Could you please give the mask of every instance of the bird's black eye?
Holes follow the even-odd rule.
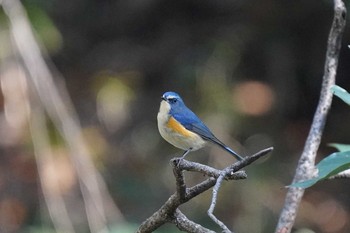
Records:
[[[177,101],[177,99],[175,98],[168,98],[168,101],[171,103],[176,103]]]

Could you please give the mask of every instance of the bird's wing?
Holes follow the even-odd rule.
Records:
[[[214,136],[214,135],[209,129],[193,112],[188,109],[188,111],[186,111],[186,114],[174,114],[173,117],[186,128],[186,129],[199,135],[205,140],[211,141],[212,142],[218,145],[227,151],[234,156],[234,157],[239,160],[240,160],[244,159],[234,151],[228,147],[222,142]]]
[[[187,129],[189,130],[196,133],[202,137],[203,139],[208,140],[218,145],[235,157],[237,160],[241,160],[244,158],[227,146],[213,135],[209,129],[201,122],[200,122],[190,125],[192,126],[191,129]]]
[[[189,110],[185,112],[187,113],[185,114],[175,114],[172,116],[188,130],[197,134],[201,136],[203,139],[212,141],[216,143],[221,143],[213,134],[205,124],[191,111]]]

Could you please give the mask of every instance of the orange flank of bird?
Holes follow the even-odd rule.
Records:
[[[184,127],[175,119],[172,117],[170,117],[168,122],[167,125],[170,128],[174,131],[186,137],[191,137],[193,133],[189,131]]]

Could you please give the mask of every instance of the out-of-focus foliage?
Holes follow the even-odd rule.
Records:
[[[290,183],[317,103],[321,83],[326,46],[333,10],[332,1],[292,1],[270,0],[266,1],[192,0],[167,1],[163,0],[74,0],[70,1],[46,0],[24,0],[24,4],[37,35],[47,48],[48,56],[63,76],[81,120],[96,165],[107,182],[110,193],[126,219],[126,225],[111,226],[111,232],[133,232],[138,224],[160,207],[174,191],[175,184],[169,161],[173,156],[179,156],[182,152],[168,144],[161,138],[157,130],[156,117],[162,92],[172,90],[180,93],[189,107],[198,114],[219,138],[241,154],[250,154],[269,146],[274,146],[275,152],[266,159],[247,168],[248,180],[225,183],[220,192],[215,214],[236,232],[273,232],[286,192],[284,186]],[[25,104],[13,109],[7,109],[1,94],[0,106],[0,232],[53,232],[51,222],[42,196],[29,133],[25,122],[8,116],[10,110],[17,116],[26,114]],[[335,180],[308,189],[301,205],[295,228],[300,232],[340,233],[350,231],[349,190],[347,181]],[[81,232],[88,232],[83,214],[81,197],[70,194],[77,188],[76,175],[65,158],[66,151],[55,137],[57,133],[53,127],[50,132],[55,160],[47,165],[46,184],[50,187],[50,178],[58,176],[61,187],[58,191],[63,193],[69,205],[76,210],[69,215]],[[318,156],[319,160],[332,151],[325,143],[334,142],[349,143],[350,110],[335,100],[328,119],[322,144]],[[212,194],[208,192],[182,207],[182,211],[191,219],[207,227],[219,231],[206,214]],[[232,157],[219,148],[210,147],[190,154],[188,159],[222,168],[233,162]],[[20,76],[18,69],[9,65],[11,41],[6,30],[7,19],[1,11],[0,24],[5,29],[0,31],[1,75]],[[349,48],[343,45],[336,83],[349,90]],[[1,91],[12,90],[13,101],[20,104],[23,97],[15,95],[22,86],[11,86],[1,81]],[[165,225],[156,232],[179,232],[174,226]],[[199,175],[185,177],[191,185],[204,178]],[[344,35],[344,45],[350,40],[348,29]]]
[[[314,178],[292,184],[291,187],[307,188],[313,185],[319,181],[323,180],[339,173],[350,168],[350,145],[333,143],[330,145],[338,149],[340,152],[332,154],[325,158],[317,164],[316,169],[317,174]],[[332,87],[333,94],[337,96],[341,99],[346,103],[350,105],[350,95],[347,91],[340,87],[336,85]]]
[[[317,176],[314,178],[307,180],[295,183],[289,186],[291,187],[308,188],[320,181],[328,178],[341,172],[350,168],[350,152],[349,150],[347,151],[334,153],[325,158],[317,164],[316,168]]]
[[[332,87],[332,91],[335,93],[333,94],[339,97],[339,98],[349,105],[350,105],[350,95],[347,91],[340,87],[336,85]]]
[[[35,4],[28,4],[26,9],[28,13],[28,17],[29,17],[36,33],[38,33],[38,37],[41,41],[50,54],[54,54],[54,53],[59,51],[62,46],[63,40],[62,42],[62,37],[60,33],[55,26],[54,23],[46,12],[40,7]]]

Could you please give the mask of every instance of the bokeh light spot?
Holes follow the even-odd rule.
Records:
[[[98,91],[97,96],[96,102],[97,106],[97,112],[99,119],[104,125],[107,130],[111,132],[115,132],[128,120],[130,112],[130,103],[133,98],[133,92],[131,88],[121,80],[123,78],[111,77],[104,78],[104,81]]]
[[[56,195],[61,194],[68,193],[75,184],[76,182],[76,175],[72,164],[68,156],[67,152],[63,148],[59,149],[52,150],[54,157],[53,159],[48,159],[45,161],[44,168],[42,175],[43,186],[45,186],[47,190],[51,193]]]
[[[13,198],[9,197],[2,200],[1,199],[0,206],[0,221],[2,232],[17,232],[23,223],[27,215],[27,212],[25,207],[21,201],[20,203],[20,200]]]
[[[233,96],[233,102],[236,107],[237,111],[243,114],[252,115],[256,116],[263,115],[270,111],[273,105],[275,96],[272,88],[268,85],[261,82],[255,81],[246,81],[248,82],[243,82],[235,86],[232,93],[233,93],[232,98]]]

